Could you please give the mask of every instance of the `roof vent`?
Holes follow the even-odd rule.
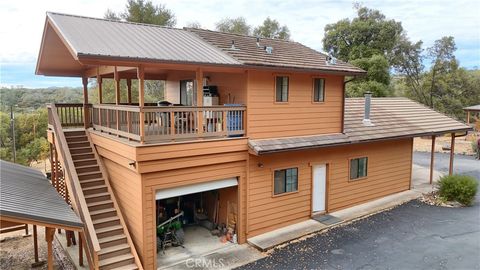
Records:
[[[256,44],[257,48],[258,48],[262,47],[260,45],[260,39],[258,36],[256,39]]]
[[[231,48],[229,49],[234,50],[240,50],[235,47],[235,40],[232,40],[231,43]]]
[[[273,52],[273,47],[269,46],[265,46],[264,48],[267,54],[272,54]]]
[[[336,65],[337,61],[338,60],[334,57],[330,55],[329,54],[326,58],[326,65]]]
[[[362,121],[365,126],[373,126],[370,119],[371,103],[372,92],[366,92],[364,96],[365,96],[364,109],[364,117],[363,121]]]

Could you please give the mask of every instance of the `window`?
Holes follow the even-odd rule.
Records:
[[[288,102],[289,82],[289,78],[286,76],[277,76],[276,79],[276,102]]]
[[[316,102],[324,102],[325,92],[325,79],[321,78],[314,78],[313,92],[313,101]]]
[[[275,170],[274,173],[274,195],[276,195],[289,192],[293,192],[298,190],[298,168],[290,168],[288,169]]]
[[[368,159],[367,157],[364,157],[360,158],[350,159],[350,180],[353,180],[365,177],[367,176],[367,167]]]
[[[188,106],[192,106],[195,104],[196,98],[196,92],[194,88],[194,82],[191,80],[181,80],[180,83],[180,103],[183,105]]]

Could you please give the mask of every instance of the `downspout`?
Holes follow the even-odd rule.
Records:
[[[353,81],[357,79],[357,76],[353,76],[353,78],[343,82],[342,95],[343,95],[342,104],[342,113],[341,117],[342,121],[341,132],[342,134],[346,133],[344,131],[344,126],[345,108],[346,88],[346,84]]]

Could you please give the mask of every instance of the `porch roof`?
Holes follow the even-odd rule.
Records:
[[[453,132],[464,132],[472,129],[471,127],[414,101],[404,98],[372,98],[370,119],[372,124],[371,126],[363,124],[364,110],[364,98],[347,98],[345,102],[344,134],[336,134],[267,139],[249,140],[249,147],[257,154],[265,154],[275,152],[297,150],[367,142],[399,138],[409,138],[421,136],[438,135]]]
[[[480,112],[480,104],[476,105],[475,105],[463,108],[464,111],[467,111]]]
[[[70,207],[58,194],[45,176],[40,172],[28,167],[0,160],[0,217],[6,219],[10,218],[30,224],[41,224],[56,228],[66,228],[76,230],[83,230],[83,224]]]

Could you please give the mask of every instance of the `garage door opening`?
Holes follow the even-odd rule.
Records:
[[[176,264],[194,256],[200,256],[236,244],[237,240],[238,206],[238,193],[237,188],[238,182],[236,178],[232,178],[176,188],[160,190],[156,192],[156,231],[157,253],[157,267],[163,267]]]

